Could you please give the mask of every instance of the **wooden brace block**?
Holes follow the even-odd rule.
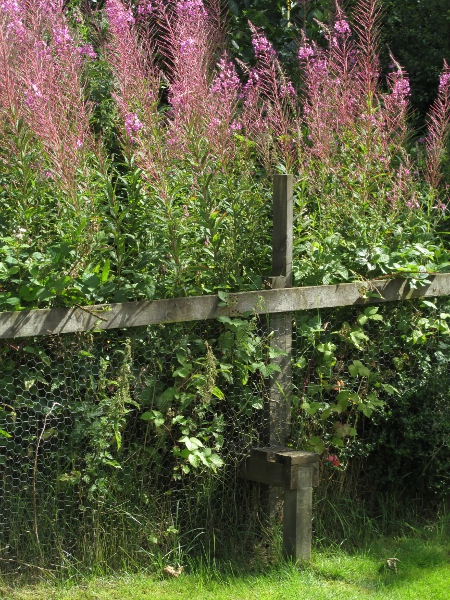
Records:
[[[289,490],[294,490],[300,487],[313,487],[318,485],[319,466],[319,455],[310,452],[296,451],[281,447],[272,447],[270,448],[258,448],[252,449],[250,456],[246,459],[244,467],[243,476],[245,479],[268,485],[275,487],[282,487]],[[299,478],[299,471],[303,475]]]

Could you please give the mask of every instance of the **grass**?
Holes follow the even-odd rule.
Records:
[[[445,529],[424,528],[412,529],[407,535],[379,538],[363,549],[347,552],[337,546],[314,550],[311,562],[308,566],[298,567],[290,563],[279,561],[275,565],[267,566],[259,565],[213,564],[208,566],[198,561],[187,565],[186,572],[178,578],[162,579],[159,575],[149,574],[128,575],[114,578],[95,578],[74,582],[54,583],[45,582],[32,586],[2,587],[0,582],[0,599],[8,600],[293,600],[304,598],[311,600],[358,600],[366,598],[390,600],[448,600],[450,596],[450,538]],[[399,559],[397,573],[387,567],[386,560],[394,557]]]

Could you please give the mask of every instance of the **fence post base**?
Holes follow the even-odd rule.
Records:
[[[255,448],[251,450],[250,456],[246,459],[243,476],[248,480],[271,486],[284,488],[283,531],[283,550],[286,557],[296,562],[310,560],[312,535],[312,488],[318,485],[318,475],[319,455],[311,452],[297,451],[282,447],[274,447],[270,448]]]

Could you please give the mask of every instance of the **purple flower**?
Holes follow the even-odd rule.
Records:
[[[79,54],[87,56],[88,58],[95,59],[97,58],[97,55],[94,50],[92,45],[88,44],[78,48],[77,50]]]
[[[236,93],[240,86],[240,81],[232,62],[228,62],[224,59],[221,59],[218,64],[220,72],[212,84],[211,89],[212,93],[221,93],[230,94]]]
[[[143,16],[148,15],[152,13],[154,9],[151,2],[149,1],[145,1],[145,0],[140,4],[138,5],[137,12],[140,16]]]
[[[194,38],[190,37],[181,42],[180,45],[180,52],[182,55],[186,55],[190,54],[193,50],[195,50],[196,45],[196,41]]]
[[[291,82],[289,80],[286,84],[282,84],[280,87],[280,96],[283,97],[290,96],[294,98],[295,96],[296,98],[296,92]]]
[[[322,75],[326,73],[328,68],[328,67],[326,59],[316,59],[318,60],[314,60],[313,64],[314,70],[317,74]]]
[[[54,28],[53,31],[53,35],[54,41],[56,45],[61,45],[61,46],[69,44],[73,42],[73,38],[71,36],[67,27],[63,26],[64,27]]]
[[[334,25],[334,28],[336,32],[342,35],[346,35],[346,36],[351,34],[351,30],[349,25],[347,21],[343,19],[341,20],[337,20]]]
[[[122,4],[116,0],[107,0],[106,5],[106,12],[109,23],[112,28],[120,31],[126,29],[131,25],[135,24],[135,20],[132,14],[131,9],[126,10]]]
[[[261,84],[260,77],[256,69],[252,69],[250,72],[249,78],[247,82],[244,87],[243,93],[243,97],[245,97],[248,92],[253,88],[258,88]]]
[[[180,0],[177,4],[177,13],[183,17],[187,16],[192,17],[206,16],[206,11],[203,4],[202,0]]]
[[[417,200],[418,199],[413,198],[413,199],[407,201],[407,206],[411,209],[416,209],[420,208],[420,206]]]
[[[314,55],[315,52],[312,46],[308,44],[305,45],[300,47],[298,53],[298,59],[301,60],[306,60],[310,57]]]
[[[394,83],[392,93],[393,98],[401,105],[404,106],[407,104],[407,97],[410,92],[410,86],[408,78],[404,76],[402,72],[397,72],[394,76]]]
[[[32,83],[29,89],[25,94],[25,101],[26,105],[33,109],[34,109],[39,102],[40,99],[43,99],[43,95],[39,88],[36,84]]]
[[[25,29],[22,21],[23,13],[24,13],[23,8],[16,0],[5,0],[0,3],[0,10],[6,14],[8,18],[7,31],[13,35],[14,37],[23,38],[25,34]]]
[[[272,58],[276,56],[276,52],[271,44],[264,35],[260,34],[256,34],[258,35],[253,36],[252,43],[255,53],[257,57],[265,56],[269,58]]]
[[[135,136],[133,134],[137,133],[143,129],[143,125],[140,121],[135,113],[128,113],[125,119],[125,127],[127,134],[131,141],[133,141]]]
[[[439,87],[439,91],[440,93],[444,93],[447,91],[450,86],[450,71],[445,71],[447,72],[442,73],[440,77]]]

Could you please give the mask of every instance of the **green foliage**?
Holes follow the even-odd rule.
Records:
[[[268,380],[281,368],[262,318],[244,315],[196,325],[184,324],[63,338],[4,342],[0,346],[0,465],[14,520],[5,527],[1,544],[19,555],[24,547],[39,561],[45,542],[59,565],[66,552],[65,540],[76,532],[70,560],[105,565],[141,564],[157,556],[180,557],[185,534],[193,545],[201,531],[208,549],[218,541],[225,546],[229,530],[246,532],[250,512],[259,526],[261,504],[242,483],[230,485],[248,448],[267,443],[265,404]],[[84,65],[85,92],[94,104],[90,125],[98,147],[91,146],[69,192],[51,167],[51,159],[27,120],[10,115],[1,122],[6,142],[0,153],[0,311],[79,305],[217,293],[222,305],[230,305],[230,292],[259,288],[271,269],[271,175],[262,171],[258,143],[233,120],[226,132],[223,154],[209,137],[202,110],[182,129],[185,145],[180,154],[171,154],[170,69],[156,56],[157,69],[167,69],[159,85],[154,108],[154,130],[140,134],[140,146],[129,137],[118,100],[119,87],[108,59],[108,25],[101,9],[87,16],[77,1],[69,4],[70,21],[83,42],[96,44],[100,59]],[[402,483],[406,493],[444,499],[448,489],[448,372],[450,308],[447,301],[392,306],[362,306],[295,315],[294,387],[291,445],[324,454],[322,472],[343,479],[365,461],[361,481],[376,492]],[[412,289],[428,284],[430,273],[449,272],[448,219],[442,203],[447,188],[434,189],[425,182],[426,152],[408,138],[405,120],[378,139],[360,118],[336,132],[328,162],[315,153],[304,121],[295,121],[295,177],[294,272],[295,286],[361,281],[361,299],[372,298],[371,279],[403,276]],[[254,64],[247,19],[268,32],[289,72],[295,71],[299,22],[308,36],[325,46],[318,21],[329,22],[331,11],[329,0],[299,3],[230,0],[231,50],[237,58]],[[395,28],[409,2],[403,1],[386,13],[388,27]],[[370,118],[382,115],[389,97],[379,94],[377,106],[367,103]],[[287,140],[267,134],[269,153]],[[422,107],[430,97],[417,85],[416,102]],[[260,116],[267,121],[275,105],[265,102]],[[232,117],[241,117],[244,98],[238,98]],[[418,3],[412,14],[418,23],[425,9]],[[428,70],[435,79],[437,48]],[[18,464],[23,487],[13,487]],[[411,28],[397,44],[409,44]],[[218,73],[212,69],[204,78],[214,80]],[[277,161],[275,171],[287,168]],[[284,103],[281,116],[290,114]]]

